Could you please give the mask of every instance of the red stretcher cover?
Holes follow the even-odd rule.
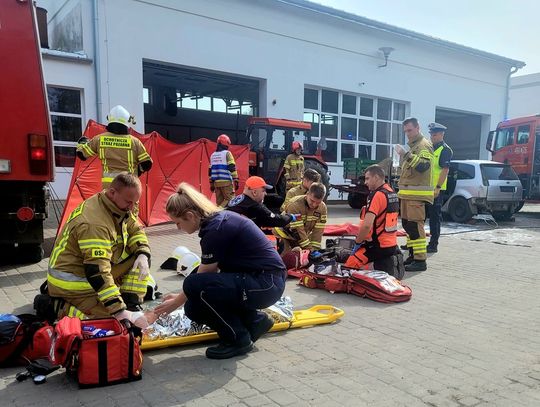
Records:
[[[165,211],[165,205],[168,198],[175,190],[178,184],[184,181],[189,183],[208,197],[212,197],[208,180],[209,157],[216,150],[216,143],[206,139],[202,139],[185,144],[177,144],[163,138],[157,131],[144,136],[130,129],[130,133],[141,140],[153,161],[152,169],[141,176],[143,191],[139,204],[139,219],[146,227],[170,221]],[[75,165],[67,199],[59,228],[60,231],[69,214],[83,201],[101,190],[101,162],[96,156],[84,161],[77,159]],[[248,169],[249,145],[233,145],[229,148],[235,158],[240,181],[239,191],[243,191],[243,185],[248,176]],[[106,131],[105,126],[90,119],[83,135],[89,139]]]
[[[356,236],[359,231],[359,224],[344,223],[342,224],[326,224],[324,231],[324,235],[333,236],[342,236],[347,235]],[[406,236],[406,232],[402,229],[397,230],[397,236]]]

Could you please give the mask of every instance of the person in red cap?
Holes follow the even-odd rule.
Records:
[[[217,147],[215,152],[210,156],[209,176],[210,188],[212,192],[215,192],[217,205],[225,208],[234,195],[234,191],[238,190],[239,186],[239,180],[234,157],[232,153],[228,150],[231,143],[230,137],[225,134],[221,134],[217,139]]]
[[[267,184],[263,178],[256,176],[247,178],[244,190],[242,194],[232,199],[228,204],[226,209],[245,216],[252,220],[258,227],[283,227],[287,225],[292,221],[296,221],[296,215],[292,214],[276,214],[269,210],[263,203],[267,190],[274,188]]]

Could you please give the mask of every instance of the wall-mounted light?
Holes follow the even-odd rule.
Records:
[[[379,65],[378,67],[380,68],[388,66],[387,65],[389,55],[395,50],[395,49],[391,47],[380,47],[378,50],[383,54],[385,61],[383,65]]]

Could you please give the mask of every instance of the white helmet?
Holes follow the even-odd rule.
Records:
[[[191,252],[187,247],[183,246],[179,246],[174,249],[172,254],[171,257],[176,259],[178,260],[184,255]]]
[[[111,109],[107,117],[108,124],[113,123],[117,123],[122,124],[129,127],[131,123],[132,124],[136,124],[133,116],[131,116],[129,112],[121,105],[117,105]]]
[[[195,254],[190,252],[185,254],[178,260],[177,269],[177,274],[182,275],[186,277],[192,273],[194,269],[196,269],[201,263],[200,257]]]

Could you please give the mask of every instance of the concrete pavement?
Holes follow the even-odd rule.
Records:
[[[257,342],[255,351],[243,357],[224,361],[209,360],[204,357],[205,345],[174,348],[145,353],[143,381],[98,389],[82,390],[62,372],[51,375],[45,385],[36,386],[30,382],[17,383],[14,378],[20,368],[0,369],[0,395],[3,405],[28,406],[48,404],[56,406],[262,406],[266,405],[329,406],[540,406],[540,335],[538,283],[538,249],[540,241],[540,212],[537,206],[526,206],[513,222],[502,223],[495,229],[482,223],[474,225],[444,225],[439,252],[428,259],[428,272],[406,274],[405,282],[413,289],[413,299],[407,303],[387,305],[344,294],[333,294],[297,286],[295,279],[287,282],[286,294],[292,297],[296,308],[305,308],[315,304],[332,304],[345,310],[346,316],[336,324],[267,335]],[[30,304],[46,274],[47,258],[36,265],[0,266],[0,312],[19,313],[31,311]],[[153,249],[153,270],[157,268],[176,246],[183,245],[198,251],[198,238],[178,233],[171,224],[147,229]],[[181,279],[169,271],[154,271],[161,291],[166,293],[180,289]],[[342,205],[329,207],[330,223],[356,222],[358,213]],[[47,232],[49,247],[55,230],[52,223]]]

